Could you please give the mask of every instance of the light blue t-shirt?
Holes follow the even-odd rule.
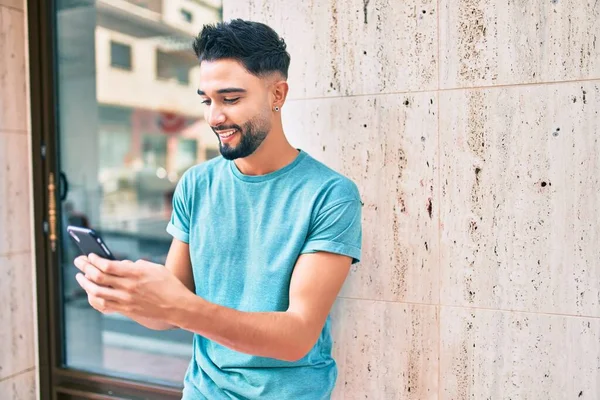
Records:
[[[209,302],[247,312],[267,312],[286,311],[289,303],[289,284],[296,261],[301,254],[322,251],[346,255],[358,263],[361,253],[361,203],[358,189],[353,182],[314,159],[301,150],[292,163],[272,173],[256,176],[243,175],[233,162],[219,157],[191,168],[181,178],[174,195],[172,218],[166,230],[174,237],[189,244],[196,294]],[[298,362],[290,362],[250,355],[235,351],[195,334],[193,356],[184,380],[184,400],[250,399],[309,400],[329,398],[337,377],[336,364],[331,355],[332,343],[329,316],[319,339],[311,351]]]

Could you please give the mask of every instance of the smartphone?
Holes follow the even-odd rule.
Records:
[[[67,231],[82,254],[86,256],[93,253],[105,259],[115,260],[115,258],[98,233],[91,229],[77,226],[68,226]]]

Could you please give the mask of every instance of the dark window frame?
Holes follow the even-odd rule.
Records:
[[[115,40],[111,39],[109,42],[110,60],[110,66],[113,68],[126,71],[133,71],[133,49],[132,45]],[[115,55],[114,51],[118,49],[123,50],[128,50],[128,62],[120,62],[115,59]]]
[[[180,8],[180,14],[186,23],[193,23],[194,18],[194,14],[190,11],[184,8]]]
[[[34,229],[36,285],[37,295],[38,344],[39,350],[38,369],[40,398],[57,400],[70,399],[119,399],[142,398],[150,400],[160,400],[181,399],[181,389],[116,378],[90,372],[86,372],[64,367],[62,363],[64,356],[60,291],[60,283],[58,277],[60,230],[56,230],[57,236],[54,242],[50,236],[55,231],[51,224],[50,204],[60,204],[61,183],[59,165],[58,142],[58,106],[56,96],[57,85],[55,0],[27,0],[27,8],[30,70],[29,74],[31,99],[32,171],[34,197]],[[54,218],[60,222],[60,207],[56,207]],[[52,190],[49,184],[52,178],[57,189]]]
[[[184,86],[190,86],[190,73],[191,67],[187,68],[185,77],[182,79],[183,75],[175,74],[165,75],[161,74],[161,58],[178,57],[169,54],[169,53],[157,48],[155,50],[155,76],[157,80],[162,81],[173,81],[179,85]]]

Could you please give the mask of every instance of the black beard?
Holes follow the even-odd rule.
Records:
[[[220,138],[219,137],[220,152],[223,157],[228,160],[233,160],[247,157],[254,153],[267,136],[269,130],[266,126],[257,127],[257,123],[251,120],[244,124],[243,128],[237,125],[212,127],[213,131],[221,131],[233,129],[240,133],[241,137],[240,141],[235,147],[221,143]]]

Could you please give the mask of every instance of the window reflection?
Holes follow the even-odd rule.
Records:
[[[205,24],[221,20],[221,0],[57,0],[56,22],[58,41],[58,101],[60,165],[69,182],[68,196],[62,205],[62,229],[71,224],[90,227],[99,231],[118,258],[145,259],[164,264],[171,239],[164,229],[171,214],[171,201],[175,187],[182,174],[190,167],[219,155],[218,142],[202,115],[203,110],[196,95],[198,64],[191,48],[193,38]],[[72,261],[78,252],[63,234],[62,250],[63,276],[65,363],[69,367],[144,380],[180,385],[191,354],[191,334],[183,331],[154,332],[146,329],[120,315],[104,316],[89,307],[86,296],[74,279],[76,271]]]
[[[131,46],[129,45],[113,41],[110,42],[111,50],[111,60],[110,64],[112,67],[119,68],[126,70],[132,70],[131,59]]]

